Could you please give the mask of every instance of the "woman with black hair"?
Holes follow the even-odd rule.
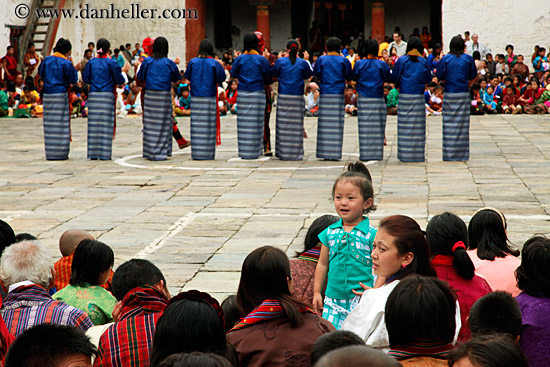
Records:
[[[364,286],[366,290],[362,296],[360,302],[350,313],[342,325],[342,330],[352,331],[365,340],[367,346],[386,349],[390,346],[384,317],[386,302],[389,296],[402,279],[412,274],[435,277],[436,273],[430,262],[429,250],[424,233],[416,221],[409,217],[401,215],[394,215],[383,219],[380,223],[374,241],[372,253],[372,266],[374,274],[387,280],[383,286],[370,289]]]
[[[340,55],[341,43],[340,39],[336,37],[332,37],[327,40],[326,46],[328,54],[322,56],[315,62],[314,73],[320,80],[319,115],[318,122],[317,145],[316,157],[325,160],[340,160],[342,156],[342,151],[344,131],[344,122],[345,110],[344,91],[347,80],[351,80],[352,76],[352,70],[350,62],[343,56]]]
[[[449,285],[443,281],[435,278],[416,275],[410,275],[399,283],[388,297],[385,307],[385,319],[391,350],[387,353],[400,361],[403,366],[426,367],[447,366],[447,354],[452,350],[456,332],[460,323],[460,319],[457,314],[456,297]]]
[[[516,284],[515,271],[520,264],[519,256],[520,252],[512,248],[509,243],[507,236],[507,224],[505,216],[498,210],[494,208],[482,208],[474,213],[468,225],[468,253],[475,267],[475,273],[486,280],[494,291],[500,290],[510,292],[513,296],[517,296],[520,292]]]
[[[339,221],[340,217],[326,214],[314,220],[309,228],[304,241],[304,250],[296,253],[296,258],[290,260],[291,272],[294,286],[292,294],[296,298],[308,304],[313,304],[315,270],[319,260],[322,244],[318,236],[329,226]],[[322,294],[324,297],[324,290]]]
[[[151,161],[166,160],[172,153],[173,110],[171,94],[171,84],[180,80],[181,76],[176,63],[168,58],[169,44],[165,37],[159,37],[154,40],[152,56],[144,59],[137,74],[136,79],[145,82],[145,89],[143,123],[143,157]]]
[[[449,360],[447,366],[453,367],[531,367],[522,352],[516,341],[506,334],[495,334],[491,335],[476,337],[452,351],[449,355]],[[547,363],[542,365],[546,367]]]
[[[101,286],[105,284],[109,278],[114,262],[114,254],[112,249],[108,246],[100,241],[85,239],[79,243],[74,253],[71,268],[71,276],[69,285],[57,292],[51,298],[62,301],[87,313],[94,325],[102,325],[112,321],[113,317],[112,315],[113,309],[117,301],[115,297]]]
[[[363,53],[364,58],[356,62],[353,72],[353,78],[357,83],[356,89],[358,93],[358,121],[360,154],[359,158],[361,161],[376,160],[383,160],[383,154],[387,113],[386,103],[384,100],[384,83],[391,81],[391,72],[389,66],[383,61],[377,58],[379,47],[378,42],[372,38],[365,41]]]
[[[241,367],[252,366],[275,367],[285,365],[290,360],[302,361],[305,365],[309,365],[310,355],[313,344],[319,336],[335,330],[331,323],[318,316],[305,304],[291,296],[293,286],[288,258],[282,250],[269,246],[264,246],[253,251],[244,259],[237,295],[237,302],[242,318],[227,334],[227,341],[233,345],[237,351]]]
[[[43,116],[45,148],[46,160],[68,160],[71,137],[70,124],[70,111],[69,98],[70,86],[77,83],[78,79],[77,71],[70,60],[68,58],[72,48],[71,41],[61,38],[57,42],[54,50],[54,54],[45,58],[39,67],[39,72],[40,76],[44,82],[43,90]]]
[[[416,37],[412,37],[407,44],[407,53],[398,59],[392,71],[392,78],[399,89],[398,124],[398,160],[405,162],[423,162],[425,158],[426,122],[424,94],[425,89],[425,85],[431,81],[431,75],[429,66],[427,60],[422,56],[424,49],[420,39]]]
[[[516,298],[522,314],[522,326],[519,344],[526,356],[531,367],[540,367],[547,366],[550,359],[550,324],[550,240],[540,235],[531,238],[523,245],[521,265],[516,270],[517,283],[522,292]]]
[[[487,281],[476,275],[474,266],[466,250],[467,236],[467,227],[463,220],[451,213],[445,213],[434,216],[430,221],[426,229],[426,238],[433,257],[432,262],[438,278],[448,282],[457,295],[460,308],[460,316],[462,323],[458,340],[463,343],[471,338],[470,331],[466,323],[471,307],[478,299],[492,291]]]
[[[299,43],[295,40],[288,40],[287,45],[288,57],[282,57],[277,60],[274,65],[272,71],[273,76],[278,78],[279,84],[277,104],[276,125],[276,156],[283,160],[302,160],[304,155],[303,142],[304,130],[303,123],[305,106],[304,93],[304,80],[308,79],[312,76],[313,72],[309,63],[297,56],[299,49]]]
[[[86,104],[88,108],[88,123],[87,158],[94,160],[110,160],[112,153],[112,142],[115,130],[116,122],[116,86],[125,83],[121,68],[116,61],[109,57],[110,43],[107,39],[102,38],[97,41],[97,55],[99,56],[88,61],[82,75],[83,82],[90,86],[88,98]]]
[[[445,97],[443,103],[443,161],[467,161],[469,158],[469,142],[470,110],[469,81],[473,80],[477,75],[477,70],[472,56],[464,53],[464,41],[460,35],[453,37],[450,43],[450,53],[444,56],[439,63],[437,67],[437,76],[441,81],[445,81]]]
[[[258,37],[253,33],[249,33],[244,36],[243,43],[243,53],[235,59],[231,71],[233,77],[239,80],[238,86],[237,103],[238,107],[237,114],[237,130],[239,157],[243,159],[256,159],[262,156],[264,136],[264,116],[266,105],[266,94],[263,83],[271,78],[271,67],[267,59],[259,53],[259,44]]]
[[[216,146],[221,144],[219,109],[217,101],[217,86],[225,80],[225,72],[220,62],[214,59],[214,50],[212,42],[207,39],[205,39],[200,42],[198,57],[193,58],[188,64],[185,74],[191,85],[191,117],[190,121],[192,146],[191,147],[191,157],[195,160],[211,160],[215,158],[215,154]]]
[[[205,293],[194,291],[182,293],[171,300],[157,323],[150,355],[150,367],[157,367],[164,360],[173,354],[198,352],[211,353],[224,357],[227,352],[227,347],[223,319],[223,312],[216,301]]]

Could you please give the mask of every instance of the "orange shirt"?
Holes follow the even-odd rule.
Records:
[[[71,267],[74,253],[62,258],[55,263],[54,268],[56,272],[56,278],[54,287],[58,291],[62,289],[67,286],[70,282],[71,272]],[[111,291],[111,283],[114,272],[113,273],[112,269],[108,281],[103,285],[100,286],[110,291]]]

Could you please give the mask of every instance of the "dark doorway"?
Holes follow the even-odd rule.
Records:
[[[442,44],[442,0],[430,0],[430,28],[433,42]]]
[[[301,37],[302,48],[309,48],[308,39],[307,35],[308,31],[311,26],[311,12],[313,4],[313,0],[292,0],[291,5],[291,32],[293,38]]]
[[[232,48],[232,36],[231,5],[231,1],[227,0],[214,0],[214,40],[216,49],[221,49]]]

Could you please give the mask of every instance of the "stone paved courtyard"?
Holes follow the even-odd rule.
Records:
[[[157,264],[165,274],[171,292],[194,288],[209,292],[221,300],[225,295],[236,292],[242,260],[252,249],[264,245],[278,246],[291,256],[300,247],[308,227],[317,216],[334,211],[330,196],[332,184],[346,161],[358,160],[357,118],[346,118],[344,157],[343,162],[324,162],[315,159],[316,118],[307,118],[305,122],[309,139],[305,140],[306,159],[302,162],[282,162],[275,158],[244,161],[237,158],[236,117],[222,117],[222,142],[215,161],[200,162],[190,160],[190,150],[176,151],[172,159],[164,162],[150,162],[141,158],[141,119],[118,120],[113,161],[86,161],[86,119],[73,119],[71,152],[69,161],[53,162],[44,160],[42,119],[0,119],[0,218],[9,222],[16,232],[28,232],[35,235],[49,247],[53,260],[59,259],[58,238],[67,229],[87,230],[114,249],[117,264],[134,257],[146,258]],[[501,209],[507,215],[509,240],[519,246],[534,233],[550,233],[550,120],[549,116],[497,116],[472,117],[471,136],[471,159],[467,162],[441,162],[441,117],[428,117],[427,162],[403,164],[397,160],[396,117],[388,117],[386,160],[370,163],[378,209],[371,217],[375,226],[381,218],[393,214],[405,214],[414,218],[424,227],[431,216],[446,211],[457,213],[467,222],[474,211],[484,205]],[[189,119],[179,119],[179,128],[189,137]],[[270,126],[276,127],[273,115]]]

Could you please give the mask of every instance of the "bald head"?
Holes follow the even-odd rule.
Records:
[[[369,347],[362,345],[364,346],[350,346],[334,350],[323,356],[315,366],[316,367],[398,367],[402,365],[397,360],[381,351]]]
[[[89,233],[84,231],[78,230],[68,230],[61,235],[59,242],[59,247],[61,252],[63,256],[68,256],[72,254],[75,250],[78,245],[82,240],[87,239],[94,240],[94,237]]]

